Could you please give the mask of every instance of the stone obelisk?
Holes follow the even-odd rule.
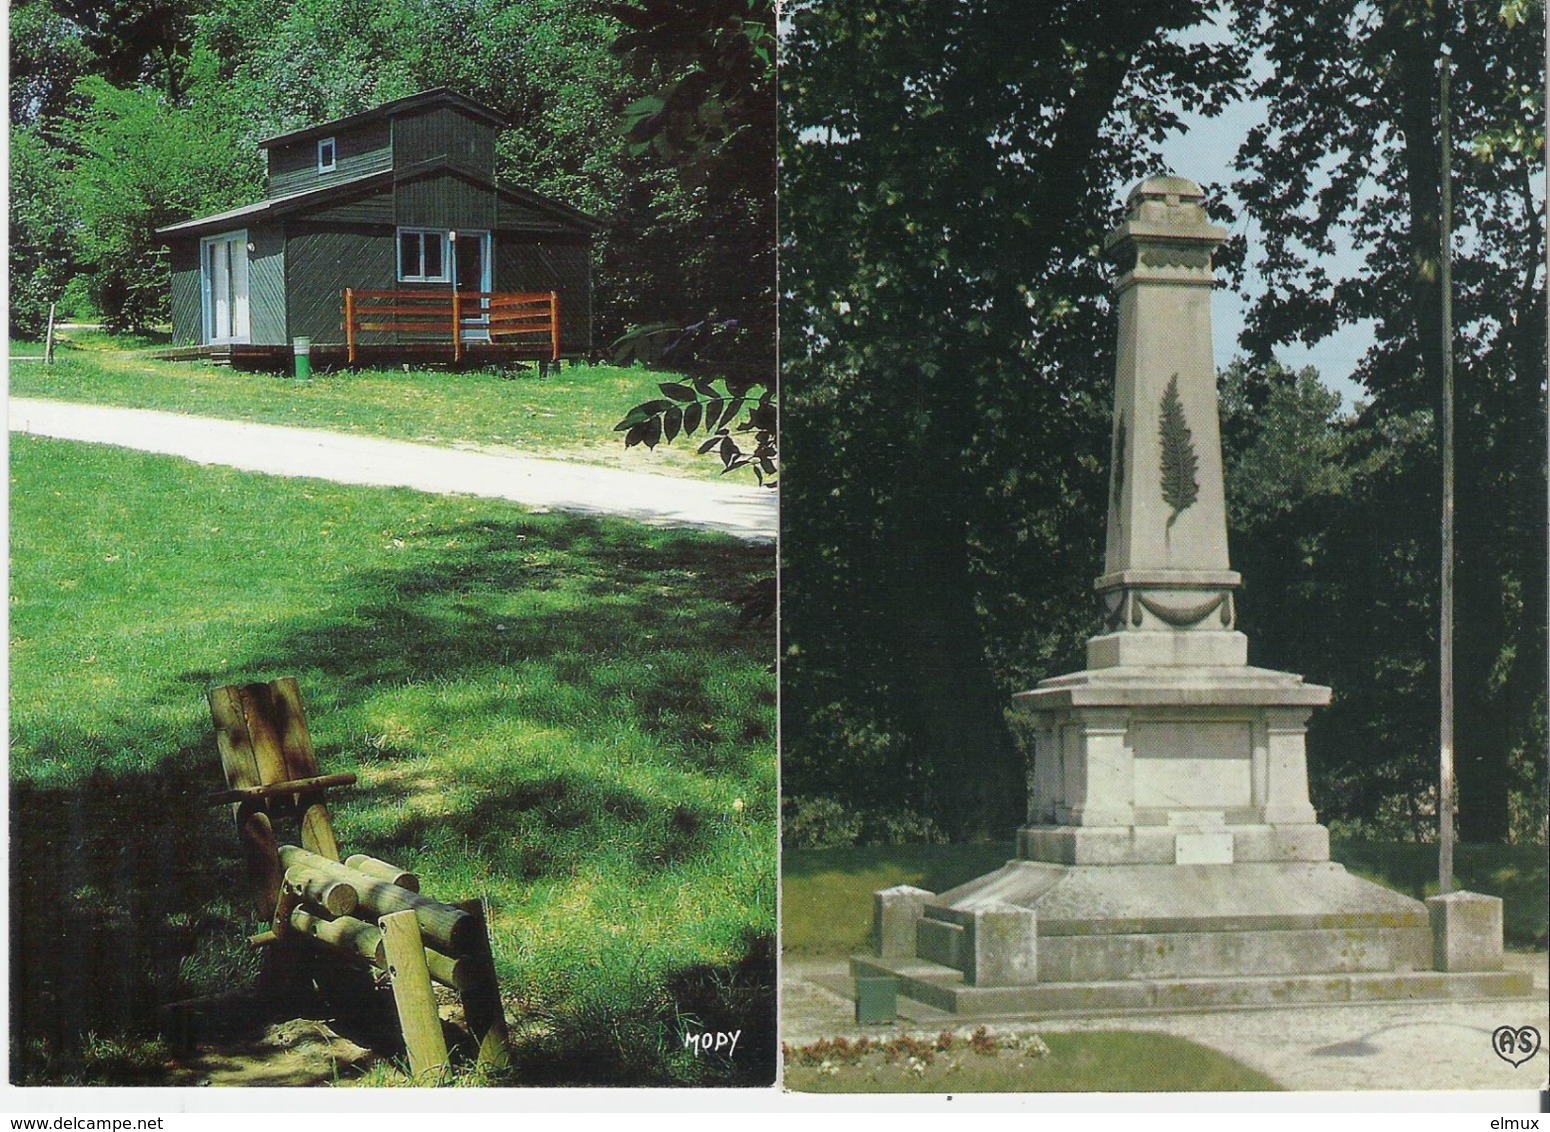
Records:
[[[878,996],[899,993],[939,1009],[986,1014],[1524,993],[1521,975],[1501,970],[1501,902],[1464,893],[1424,904],[1348,874],[1329,860],[1329,840],[1309,801],[1305,745],[1307,720],[1332,694],[1297,675],[1248,666],[1246,637],[1236,629],[1238,576],[1230,567],[1210,319],[1211,255],[1226,233],[1209,223],[1198,185],[1166,175],[1144,181],[1128,197],[1128,216],[1105,244],[1116,261],[1119,327],[1105,567],[1096,582],[1105,627],[1088,642],[1086,670],[1048,680],[1013,700],[1033,739],[1030,813],[1017,838],[1017,860],[941,895],[906,886],[875,893],[873,955],[853,959],[859,1016],[877,1013]]]
[[[1247,638],[1235,628],[1239,575],[1230,569],[1210,317],[1212,253],[1226,232],[1207,221],[1201,189],[1178,177],[1157,177],[1138,186],[1129,196],[1129,216],[1105,243],[1121,269],[1117,287],[1119,328],[1105,570],[1094,583],[1105,605],[1105,631],[1088,642],[1088,670],[1051,680],[1016,698],[1034,730],[1035,760],[1031,822],[1019,835],[1025,858],[1069,863],[1213,863],[1328,860],[1328,837],[1309,804],[1304,744],[1306,722],[1313,709],[1329,703],[1330,689],[1306,684],[1298,676],[1247,666]]]

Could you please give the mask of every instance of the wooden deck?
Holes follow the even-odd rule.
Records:
[[[354,368],[380,368],[405,364],[470,369],[530,362],[537,364],[541,374],[560,364],[548,348],[530,345],[463,341],[460,359],[454,359],[452,346],[445,342],[408,343],[381,345],[357,344]],[[203,361],[240,370],[290,372],[294,367],[294,351],[290,345],[224,344],[164,348],[152,354],[156,359],[174,361]],[[314,370],[333,370],[351,368],[348,345],[314,343],[309,350]]]
[[[345,288],[341,293],[342,343],[312,343],[308,353],[314,368],[379,367],[405,363],[446,364],[458,369],[531,361],[538,362],[541,374],[561,361],[560,304],[558,292],[507,293],[442,290],[376,291]],[[202,360],[239,369],[292,369],[295,355],[292,345],[232,343],[169,348],[153,355],[162,360]],[[363,341],[362,336],[385,336],[401,340],[389,343]]]

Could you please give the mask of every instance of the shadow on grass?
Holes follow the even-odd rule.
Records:
[[[231,828],[201,803],[202,789],[178,768],[197,764],[203,753],[185,746],[152,773],[112,774],[99,771],[69,788],[44,788],[25,781],[13,783],[11,794],[11,1028],[13,1081],[46,1084],[62,1065],[78,1063],[94,1040],[109,1037],[148,1040],[156,1035],[159,1011],[187,985],[181,968],[205,936],[241,941],[251,929],[252,918],[215,894],[244,891]],[[224,948],[227,971],[210,970],[211,979],[257,973],[242,952]]]
[[[745,938],[743,959],[728,965],[696,964],[672,972],[662,990],[671,1005],[664,1020],[662,1009],[615,1009],[605,1002],[556,1018],[549,1033],[518,1043],[516,1073],[524,1085],[565,1086],[580,1083],[610,1087],[665,1085],[743,1087],[766,1087],[775,1081],[777,1052],[775,942],[768,934],[751,933]],[[685,1037],[739,1033],[735,1055],[689,1052]]]
[[[480,678],[496,666],[542,663],[572,695],[522,709],[539,721],[586,729],[627,716],[644,732],[660,734],[685,771],[719,769],[733,738],[704,730],[712,706],[699,674],[705,657],[765,649],[767,634],[734,633],[735,610],[720,604],[771,568],[771,550],[698,536],[642,532],[624,523],[553,517],[417,532],[428,546],[458,545],[401,567],[353,573],[332,608],[258,630],[242,661],[219,673],[191,668],[170,678],[154,699],[191,709],[184,733],[116,720],[109,751],[82,735],[29,736],[32,764],[115,758],[116,749],[168,752],[144,771],[94,774],[59,787],[12,777],[12,1076],[18,1083],[146,1083],[139,1071],[90,1059],[89,1048],[102,1038],[150,1039],[168,1002],[256,981],[258,970],[243,941],[258,926],[230,819],[201,801],[220,775],[202,704],[210,685],[291,674],[300,677],[313,722],[414,682]],[[558,1017],[523,1060],[541,1068],[522,1079],[555,1084],[769,1084],[775,1071],[773,939],[750,933],[742,958],[727,965],[687,965],[669,973],[667,985],[628,1002]],[[660,869],[696,855],[712,816],[687,803],[663,803],[576,772],[512,781],[496,768],[473,805],[430,821],[407,814],[385,837],[400,845],[451,832],[499,874],[533,880],[570,876],[598,848],[625,846],[641,869]],[[735,1062],[697,1061],[683,1050],[677,1027],[690,1017],[746,1035]],[[335,742],[319,751],[326,771],[348,769],[360,753]],[[381,787],[354,795],[364,805],[392,806],[392,790]],[[603,710],[606,720],[576,720],[566,710],[577,704]],[[527,607],[523,598],[558,590],[567,600]],[[428,753],[407,745],[373,757],[418,757]]]
[[[513,781],[496,770],[485,776],[475,772],[462,782],[481,791],[477,802],[452,812],[432,816],[403,812],[387,831],[368,836],[350,849],[392,859],[401,847],[423,846],[438,841],[458,844],[491,874],[533,882],[547,878],[573,875],[599,853],[601,826],[606,822],[607,848],[616,856],[627,852],[638,868],[647,873],[684,862],[706,846],[706,833],[716,816],[684,803],[668,807],[641,794],[607,786],[582,773]],[[351,803],[392,805],[402,793],[393,785],[352,790]]]
[[[332,708],[349,707],[389,686],[448,679],[502,665],[541,662],[552,667],[556,681],[586,700],[596,697],[612,710],[623,708],[648,731],[679,730],[693,747],[722,737],[697,732],[715,707],[691,671],[706,652],[746,653],[752,641],[774,648],[768,631],[735,629],[736,611],[726,604],[774,566],[771,550],[721,539],[655,534],[655,546],[641,546],[640,528],[604,520],[571,518],[538,526],[522,522],[424,530],[414,537],[425,544],[458,543],[458,549],[412,567],[364,570],[351,578],[351,599],[326,615],[285,625],[257,645],[245,668],[255,673],[316,671]],[[622,690],[609,665],[650,664],[649,680]],[[510,599],[510,615],[495,615],[480,607],[494,589]],[[546,719],[539,704],[537,721],[572,726],[578,723],[562,701]],[[222,683],[229,677],[195,669],[181,675],[187,682]],[[554,594],[543,609],[522,608],[536,594]],[[688,671],[661,661],[672,656],[685,657]],[[576,558],[588,564],[585,573],[573,569]]]

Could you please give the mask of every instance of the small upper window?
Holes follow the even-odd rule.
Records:
[[[319,173],[332,172],[335,168],[336,148],[335,139],[331,137],[317,141],[317,164]]]

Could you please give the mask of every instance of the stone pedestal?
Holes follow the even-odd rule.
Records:
[[[1437,971],[1456,972],[1500,971],[1504,966],[1502,901],[1498,898],[1467,892],[1456,892],[1429,898],[1426,903],[1431,919],[1434,964]]]
[[[1292,675],[1248,667],[1153,666],[1092,670],[1051,680],[1014,698],[1014,706],[1033,736],[1030,823],[1018,833],[1020,857],[1070,864],[1150,864],[1328,860],[1328,832],[1318,824],[1307,794],[1305,732],[1311,710],[1328,702],[1330,691]]]
[[[874,893],[874,906],[872,939],[873,951],[880,956],[906,956],[915,954],[917,926],[923,915],[925,902],[933,897],[932,893],[915,887],[902,885]]]
[[[1329,839],[1309,800],[1305,740],[1310,714],[1330,701],[1331,691],[1290,674],[1247,665],[1247,638],[1236,627],[1239,577],[1229,566],[1210,324],[1211,252],[1226,232],[1207,223],[1199,188],[1179,178],[1160,176],[1131,192],[1129,217],[1106,242],[1122,269],[1117,291],[1120,323],[1105,570],[1094,583],[1103,607],[1104,629],[1087,643],[1087,670],[1047,680],[1014,698],[1014,712],[1033,740],[1029,821],[1017,834],[1017,859],[995,872],[939,895],[903,888],[877,894],[874,955],[852,962],[857,979],[896,978],[901,994],[941,1009],[983,1014],[1199,1007],[1524,994],[1526,976],[1501,971],[1501,903],[1463,893],[1423,903],[1350,875],[1329,860]]]

